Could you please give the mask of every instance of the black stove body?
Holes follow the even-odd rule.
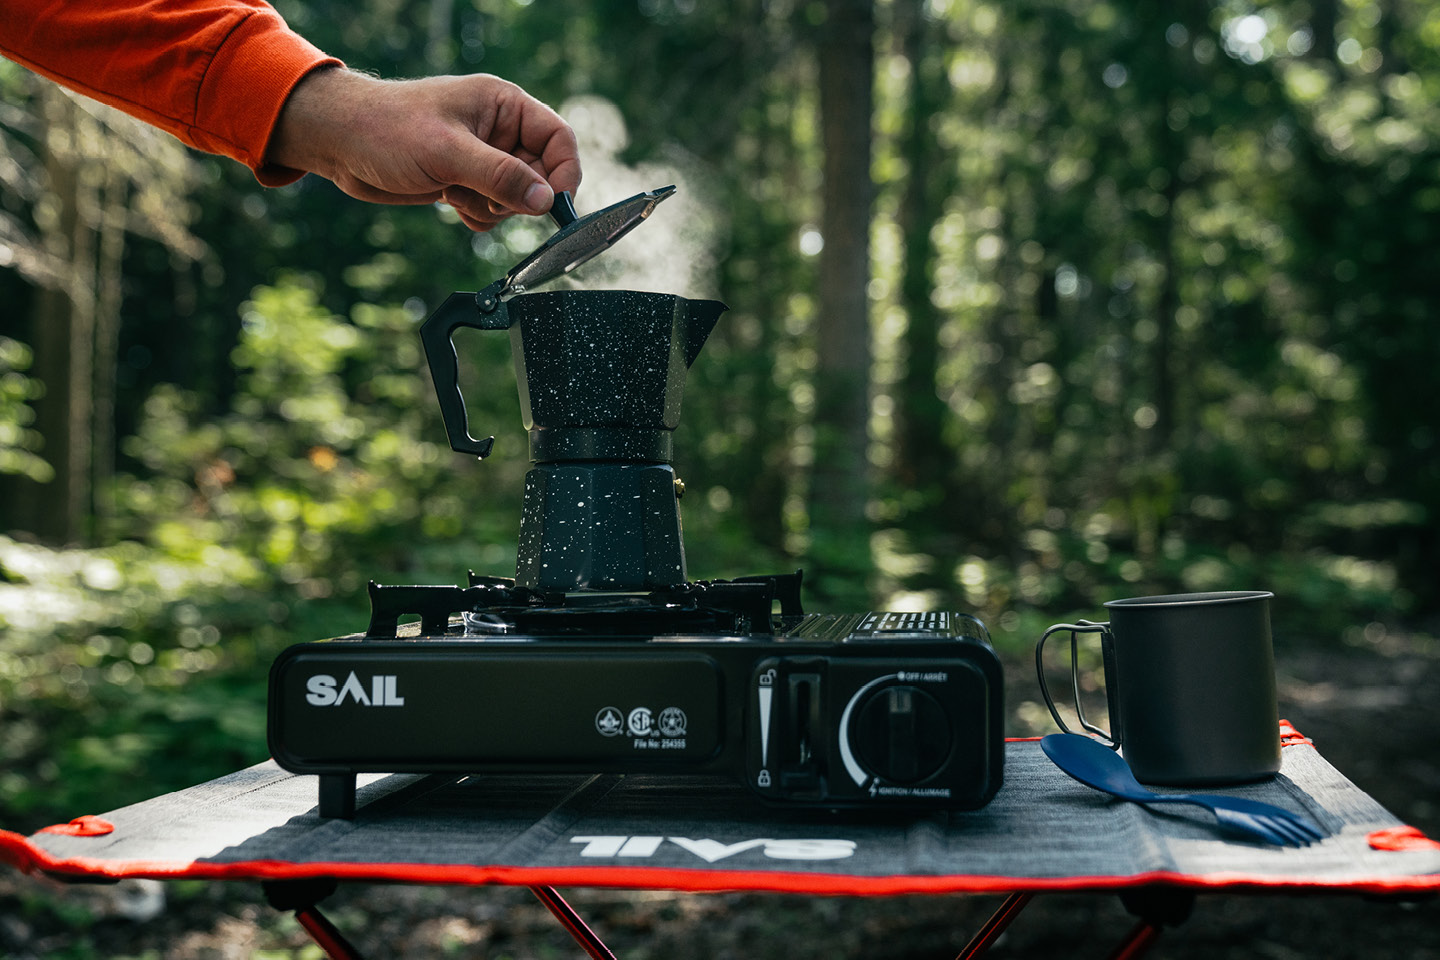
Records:
[[[768,802],[829,808],[968,809],[986,804],[1001,784],[1003,761],[1001,671],[982,624],[969,616],[945,612],[806,615],[801,612],[798,574],[687,584],[644,595],[585,595],[548,599],[508,580],[475,577],[470,587],[371,587],[372,621],[366,634],[292,646],[275,661],[270,678],[269,738],[272,755],[289,771],[320,775],[320,815],[352,817],[358,772],[718,774],[742,782]],[[419,614],[419,624],[398,625],[405,614]]]
[[[601,252],[642,222],[675,189],[668,186],[577,219],[564,194],[553,213],[560,230],[501,279],[477,293],[453,293],[419,330],[452,449],[485,458],[494,443],[470,435],[452,332],[461,327],[509,333],[530,449],[513,579],[473,577],[467,586],[371,586],[372,618],[366,633],[291,647],[272,666],[269,695],[269,744],[276,761],[292,772],[321,775],[321,815],[351,816],[359,772],[720,774],[740,780],[768,801],[825,807],[972,808],[986,803],[1000,785],[1003,757],[1000,667],[981,623],[954,613],[804,615],[798,574],[689,582],[678,513],[681,485],[669,461],[686,375],[726,307],[722,303],[631,291],[528,292]]]

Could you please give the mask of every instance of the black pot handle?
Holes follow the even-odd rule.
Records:
[[[453,330],[461,326],[485,330],[507,330],[510,322],[506,306],[488,289],[479,293],[458,292],[451,294],[445,301],[421,326],[420,335],[437,395],[449,442],[453,450],[485,458],[493,448],[494,436],[479,441],[470,434],[464,399],[459,387],[458,355],[452,339]]]

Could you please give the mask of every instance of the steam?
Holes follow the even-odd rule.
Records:
[[[703,177],[699,161],[675,155],[666,161],[629,166],[618,159],[630,142],[624,118],[617,106],[600,97],[584,96],[567,101],[559,111],[578,135],[584,178],[575,203],[581,216],[635,195],[672,184],[678,188],[675,194],[658,205],[649,218],[604,253],[577,269],[572,276],[555,281],[547,288],[625,289],[675,294],[696,299],[715,295],[715,251],[719,233],[716,211],[704,203],[699,187]]]

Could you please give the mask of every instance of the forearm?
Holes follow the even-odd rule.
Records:
[[[374,113],[365,110],[380,94],[385,82],[348,69],[323,66],[309,72],[293,87],[274,126],[264,157],[266,165],[320,174],[332,178],[346,147],[372,136],[369,122]]]
[[[349,70],[288,29],[277,13],[262,0],[0,0],[0,53],[81,92],[111,104],[169,132],[193,147],[241,160],[267,185],[281,185],[311,171],[331,180],[349,195],[371,202],[420,204],[445,200],[473,230],[488,229],[513,213],[544,214],[557,190],[575,190],[581,177],[575,134],[555,112],[512,83],[484,74],[384,82]]]
[[[298,171],[262,168],[265,149],[282,107],[296,82],[321,64],[339,64],[287,28],[277,13],[261,0],[90,0],[58,3],[53,0],[7,0],[0,21],[0,54],[79,92],[105,102],[165,130],[197,149],[229,156],[253,168],[265,183],[279,183],[297,178]]]

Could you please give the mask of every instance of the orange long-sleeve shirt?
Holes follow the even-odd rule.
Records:
[[[262,0],[3,0],[0,4],[0,55],[171,133],[185,143],[204,151],[231,157],[249,166],[263,184],[278,185],[298,179],[301,172],[264,163],[265,150],[285,100],[300,78],[318,66],[339,63],[290,30],[278,13]]]

